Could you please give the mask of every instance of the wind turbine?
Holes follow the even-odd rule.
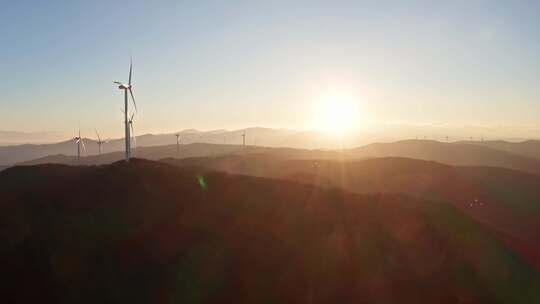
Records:
[[[135,110],[137,113],[137,108],[133,94],[132,89],[131,81],[132,77],[132,60],[130,60],[130,66],[128,84],[126,84],[116,81],[114,83],[119,85],[118,88],[124,91],[124,114],[125,136],[125,160],[128,162],[131,156],[130,133],[130,127],[132,130],[132,123],[133,115],[131,116],[131,120],[128,120],[129,111],[128,110],[128,90],[131,97]]]
[[[244,130],[241,136],[242,136],[243,140],[243,147],[245,147],[246,132],[245,130]]]
[[[80,128],[79,126],[78,134],[79,135],[73,138],[73,139],[77,145],[77,160],[80,161],[80,148],[82,144],[83,149],[86,151],[83,138],[81,137]]]
[[[101,155],[102,151],[102,144],[107,143],[107,141],[102,141],[99,134],[97,130],[95,128],[96,136],[97,134],[97,139],[96,143],[98,144],[98,154]]]
[[[133,120],[135,113],[132,113],[129,120],[128,121],[131,133],[133,137],[133,146],[136,150],[137,145],[136,142],[136,136],[133,125]]]
[[[178,155],[180,154],[180,150],[179,143],[180,135],[181,134],[177,133],[174,135],[176,136],[177,148],[177,153]]]

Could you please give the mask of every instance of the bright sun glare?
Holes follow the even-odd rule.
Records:
[[[354,97],[346,94],[336,93],[330,93],[332,94],[327,94],[321,97],[317,107],[316,120],[316,127],[322,131],[336,135],[344,135],[349,132],[357,126],[360,119],[359,111],[357,101]]]

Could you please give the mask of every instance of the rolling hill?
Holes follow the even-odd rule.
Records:
[[[407,140],[390,143],[376,143],[350,150],[349,154],[351,158],[374,157],[402,157],[433,161],[445,164],[463,166],[486,166],[507,168],[536,174],[540,174],[540,160],[488,147],[475,144],[453,143],[443,143],[435,141],[423,140]]]
[[[216,157],[230,155],[265,154],[294,159],[316,159],[355,160],[382,157],[402,157],[434,161],[445,164],[463,166],[485,166],[506,168],[540,175],[540,160],[473,144],[449,144],[432,141],[414,140],[389,143],[372,144],[354,149],[342,150],[314,150],[252,146],[243,147],[238,145],[211,144],[205,143],[193,143],[180,146],[180,153],[175,145],[139,147],[133,152],[136,157],[154,160],[165,158]],[[100,156],[95,155],[83,157],[79,163],[73,156],[59,155],[51,155],[29,161],[18,163],[22,165],[31,165],[47,163],[58,163],[74,165],[80,164],[84,165],[105,164],[123,159],[123,153],[119,152],[105,153]]]
[[[257,128],[249,128],[245,130],[248,134],[247,139],[247,144],[272,147],[294,147],[298,148],[315,147],[319,147],[326,144],[326,141],[321,139],[316,133],[312,132],[281,129]],[[5,146],[0,146],[0,165],[12,165],[54,155],[76,156],[76,145],[71,139],[63,142],[48,144],[28,144]],[[180,132],[182,144],[205,143],[211,144],[238,145],[242,143],[241,135],[244,130],[224,130],[202,131],[189,129]],[[166,146],[177,143],[174,133],[169,134],[145,134],[136,137],[137,147]],[[112,139],[103,145],[103,151],[107,153],[121,152],[124,148],[124,143],[123,139]],[[86,145],[86,151],[82,151],[84,156],[94,156],[98,154],[98,148],[95,139],[85,138]]]
[[[150,303],[215,303],[219,302],[256,303],[532,303],[540,301],[540,274],[528,265],[491,231],[450,204],[397,194],[357,195],[338,189],[326,189],[307,184],[206,171],[195,166],[180,168],[149,161],[135,160],[130,163],[121,162],[99,167],[73,167],[61,165],[14,167],[0,172],[0,220],[3,245],[0,250],[3,263],[1,292],[2,302],[79,303]]]
[[[463,143],[471,143],[477,145],[488,147],[494,149],[508,152],[528,157],[535,158],[540,158],[540,140],[530,140],[519,142],[514,142],[502,141],[498,140],[496,141],[484,141],[462,142]]]
[[[328,158],[336,159],[343,154],[336,151],[318,150],[308,150],[288,148],[274,148],[258,146],[248,146],[244,147],[237,145],[231,145],[200,143],[180,145],[179,151],[176,145],[139,147],[132,151],[135,157],[151,160],[158,160],[164,158],[180,157],[181,158],[206,157],[216,157],[230,155],[265,154],[296,159],[310,159],[315,158],[330,159]],[[105,153],[101,155],[83,156],[79,162],[75,156],[69,156],[61,154],[48,156],[20,163],[18,165],[56,164],[79,165],[93,165],[108,164],[124,159],[124,153],[120,151],[119,152]]]
[[[535,173],[540,173],[540,141],[509,142],[503,141],[473,141],[446,143],[426,140],[406,140],[394,142],[370,144],[356,148],[340,150],[345,158],[396,157],[404,157],[435,161],[453,165],[470,165],[503,167]],[[264,128],[247,128],[247,146],[255,147],[268,148],[273,148],[278,150],[267,149],[268,152],[291,149],[302,150],[308,153],[314,149],[334,149],[338,146],[331,137],[314,132]],[[0,146],[0,166],[7,166],[24,163],[38,164],[41,158],[56,163],[70,163],[62,156],[63,161],[55,160],[53,155],[76,156],[76,146],[72,140],[51,144],[32,144],[5,146]],[[227,130],[199,131],[189,129],[180,132],[181,143],[186,146],[193,144],[211,144],[217,151],[208,150],[195,153],[180,154],[180,157],[190,157],[220,155],[220,150],[226,152],[227,148],[218,148],[218,146],[241,146],[241,135],[245,130]],[[167,157],[179,157],[173,147],[176,142],[175,134],[144,134],[137,137],[137,146],[141,153],[138,157],[150,159],[157,159]],[[110,163],[120,159],[124,144],[123,139],[112,139],[103,145],[106,161],[94,158],[98,153],[96,141],[92,139],[86,139],[86,150],[82,155],[88,157],[85,164],[95,164]],[[371,137],[350,138],[355,146],[369,142]],[[149,146],[156,149],[146,150]]]
[[[328,188],[339,188],[356,193],[403,193],[420,198],[447,202],[502,236],[521,254],[540,270],[540,176],[500,168],[482,167],[456,167],[428,161],[400,158],[379,158],[360,161],[306,160],[296,160],[264,154],[251,154],[220,157],[213,159],[208,158],[176,159],[162,159],[166,163],[182,167],[192,167],[203,168],[207,170],[293,181]]]

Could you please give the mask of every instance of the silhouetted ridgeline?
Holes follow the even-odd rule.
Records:
[[[54,165],[10,168],[0,173],[0,220],[2,237],[1,258],[3,262],[1,292],[2,302],[67,303],[417,303],[535,303],[540,301],[540,274],[529,266],[492,233],[453,206],[402,195],[352,195],[337,189],[325,189],[306,184],[212,172],[192,166],[179,168],[156,162],[136,160],[128,164],[120,163],[98,167],[73,167]]]
[[[372,144],[354,149],[352,149],[350,153],[352,157],[365,157],[369,156],[378,157],[402,157],[433,161],[450,165],[469,166],[486,166],[506,168],[537,174],[540,174],[540,159],[528,157],[519,154],[497,149],[483,145],[479,145],[474,143],[444,143],[432,141],[407,140],[391,143],[386,143]],[[519,145],[514,142],[513,145]]]
[[[215,157],[232,155],[265,154],[293,159],[316,159],[355,160],[380,157],[403,157],[434,161],[450,165],[469,166],[486,166],[506,168],[540,175],[540,159],[520,155],[475,144],[454,143],[450,144],[433,141],[411,140],[388,143],[372,144],[358,148],[339,151],[327,150],[313,150],[286,148],[276,148],[256,146],[248,146],[244,148],[238,145],[233,145],[197,143],[181,145],[179,153],[176,145],[141,147],[133,150],[134,155],[139,158],[154,160],[166,158]],[[21,163],[21,165],[31,165],[47,163],[58,163],[76,165],[80,164],[89,165],[111,163],[123,159],[123,152],[112,152],[97,156],[90,156],[84,157],[79,161],[73,156],[53,154]]]
[[[279,147],[300,147],[305,148],[316,147],[320,147],[321,143],[320,135],[314,132],[298,131],[280,129],[256,128],[246,128],[248,134],[247,141],[247,145],[253,145]],[[43,144],[29,144],[5,146],[0,146],[0,165],[11,165],[53,155],[63,154],[69,156],[76,156],[76,146],[73,140],[68,140],[59,143]],[[205,131],[189,130],[180,131],[181,144],[203,143],[229,145],[242,145],[241,135],[245,130],[235,130],[231,131],[223,130]],[[146,134],[137,136],[137,146],[142,147],[165,146],[177,143],[173,132],[172,134]],[[83,129],[82,136],[86,144],[86,149],[82,155],[92,156],[98,154],[98,146],[95,140],[86,138],[89,135],[94,138],[94,134],[85,133]],[[108,153],[120,152],[124,150],[124,139],[112,139],[103,145],[103,152]],[[172,150],[176,153],[176,147]]]
[[[531,140],[520,142],[510,142],[498,140],[493,141],[476,141],[472,142],[473,144],[480,145],[503,151],[517,154],[533,158],[540,158],[540,140]],[[468,142],[462,142],[465,143],[471,143],[470,141]]]
[[[453,165],[470,165],[503,167],[540,174],[540,141],[511,142],[497,141],[477,142],[473,141],[450,143],[425,140],[407,140],[398,142],[371,144],[353,149],[345,149],[341,156],[356,159],[370,157],[406,157],[440,162]],[[154,135],[148,134],[137,137],[137,147],[134,151],[137,157],[156,160],[167,157],[202,157],[234,154],[241,149],[241,130],[205,132],[186,130],[181,135],[181,154],[177,153],[176,138],[173,134]],[[295,151],[293,155],[312,158],[319,158],[322,151],[304,149],[326,147],[326,143],[317,145],[316,132],[295,132],[288,130],[277,130],[261,128],[251,128],[247,130],[248,138],[248,152],[280,154]],[[8,146],[0,147],[0,165],[51,163],[76,163],[76,146],[72,140],[54,144]],[[101,164],[110,163],[122,159],[124,144],[123,140],[113,140],[103,145],[103,157],[97,157],[97,145],[95,141],[86,138],[86,150],[83,154],[83,164]]]

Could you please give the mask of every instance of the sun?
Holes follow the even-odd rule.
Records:
[[[360,120],[360,115],[357,101],[353,96],[346,94],[333,92],[333,93],[322,96],[317,105],[315,122],[316,128],[322,131],[336,135],[344,135],[357,127]]]

